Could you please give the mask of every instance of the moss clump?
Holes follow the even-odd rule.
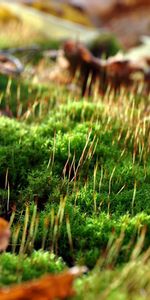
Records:
[[[135,125],[140,122],[140,113],[145,99],[141,97],[141,102],[135,102],[134,111],[129,107],[127,112],[124,105],[130,100],[128,95],[124,96],[122,106],[118,103],[122,98],[118,95],[110,105],[101,98],[95,103],[84,100],[69,101],[66,92],[61,99],[59,92],[51,88],[46,104],[47,110],[41,115],[41,106],[42,100],[35,110],[35,102],[32,98],[30,110],[25,111],[31,116],[18,120],[1,117],[0,122],[0,141],[1,145],[0,154],[0,182],[1,214],[11,214],[11,208],[16,205],[16,214],[13,226],[14,233],[19,223],[20,231],[17,239],[20,245],[25,221],[28,217],[25,212],[25,203],[30,207],[28,226],[29,232],[35,205],[37,205],[38,231],[34,243],[36,249],[43,248],[47,249],[52,248],[70,264],[77,261],[84,262],[91,267],[95,264],[101,249],[105,249],[113,230],[117,238],[123,227],[126,227],[125,244],[128,244],[134,230],[136,240],[143,221],[137,226],[133,224],[137,214],[144,213],[143,220],[147,220],[150,211],[149,192],[149,180],[150,176],[149,159],[149,145],[145,136],[149,131],[149,124],[143,129]],[[128,255],[120,253],[119,261],[127,260]],[[12,95],[15,86],[16,82],[12,80]],[[122,221],[124,217],[128,216],[128,222]],[[112,95],[108,95],[112,100]]]
[[[9,285],[15,283],[19,283],[23,281],[31,280],[35,278],[37,278],[44,274],[49,273],[56,273],[62,271],[65,267],[65,265],[61,258],[57,258],[54,254],[48,252],[38,251],[34,251],[30,257],[24,256],[17,256],[14,254],[8,253],[4,253],[0,255],[0,268],[1,272],[0,281],[0,287],[4,286],[5,285]]]
[[[140,300],[144,299],[148,300],[149,298],[148,292],[150,287],[149,282],[150,282],[149,261],[145,264],[143,261],[144,257],[141,256],[131,261],[120,267],[114,268],[116,269],[111,268],[111,265],[108,265],[106,269],[102,268],[101,263],[103,260],[102,258],[99,265],[88,275],[90,276],[85,276],[81,279],[77,280],[76,285],[77,296],[73,299],[79,300],[83,300],[88,299],[86,300],[97,299],[102,298],[112,300],[118,299],[119,300],[137,299]],[[144,290],[144,295],[140,292]]]
[[[117,39],[113,36],[108,34],[101,36],[97,38],[92,42],[89,45],[90,50],[91,50],[94,55],[95,56],[100,57],[105,56],[107,58],[114,55],[121,49],[121,45],[119,45],[119,43]]]

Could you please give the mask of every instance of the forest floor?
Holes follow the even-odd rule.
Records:
[[[150,101],[150,96],[142,92],[142,86],[135,92],[122,88],[119,92],[107,89],[105,93],[100,95],[97,90],[90,96],[81,97],[79,90],[75,85],[68,85],[48,80],[48,73],[55,63],[48,58],[44,58],[37,52],[22,58],[26,66],[24,75],[17,77],[0,74],[0,107],[1,111],[0,124],[0,215],[9,219],[11,227],[11,239],[7,252],[0,254],[0,288],[37,278],[46,273],[58,273],[75,265],[88,266],[88,271],[75,281],[74,287],[76,294],[72,299],[85,299],[135,300],[150,299],[150,146],[150,119],[149,115]],[[16,38],[4,39],[4,31],[1,41],[1,48],[10,48],[20,46],[16,32]],[[50,46],[54,48],[56,44],[47,40],[45,44],[40,40],[39,44],[47,50]],[[22,33],[28,41],[29,30]],[[37,44],[37,35],[35,31],[32,38]],[[10,24],[5,27],[7,33],[10,28]]]

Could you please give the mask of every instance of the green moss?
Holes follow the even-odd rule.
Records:
[[[0,91],[2,95],[2,97],[0,105],[0,109],[5,109],[8,104],[10,106],[9,107],[13,115],[13,116],[18,118],[24,114],[33,104],[36,98],[37,101],[41,96],[44,100],[44,97],[46,97],[48,92],[48,88],[45,87],[40,85],[34,85],[28,81],[24,80],[22,80],[19,78],[9,78],[5,75],[1,75],[0,86]]]
[[[121,46],[118,41],[114,36],[107,34],[104,35],[97,38],[92,42],[89,45],[89,47],[93,54],[98,57],[104,56],[107,57],[115,55],[121,48]]]
[[[35,239],[34,246],[37,250],[44,244],[45,249],[51,247],[70,264],[78,261],[86,264],[91,267],[96,263],[100,253],[106,246],[114,230],[116,238],[124,225],[125,229],[125,248],[131,239],[133,231],[135,232],[135,242],[138,235],[138,229],[134,222],[137,214],[144,212],[144,222],[148,222],[147,217],[150,211],[149,190],[149,180],[150,176],[148,144],[142,132],[140,133],[136,155],[133,161],[133,153],[135,146],[135,130],[134,123],[124,122],[121,114],[116,121],[117,102],[116,98],[112,109],[107,111],[105,102],[100,98],[98,103],[88,102],[84,100],[71,102],[65,92],[61,100],[60,93],[53,89],[45,91],[48,93],[47,112],[40,118],[40,106],[31,114],[29,119],[18,120],[1,117],[0,122],[0,182],[1,214],[7,213],[9,199],[9,211],[15,203],[17,211],[13,226],[15,232],[16,224],[20,225],[19,242],[20,244],[24,226],[26,201],[30,206],[29,231],[36,198],[39,217],[38,234]],[[129,255],[123,250],[119,255],[119,262],[129,259]],[[9,98],[16,98],[15,81],[12,81],[12,91]],[[137,118],[138,108],[135,104],[134,117]],[[23,92],[26,100],[29,94],[25,95],[29,87],[27,83],[27,89]],[[145,146],[143,152],[139,151],[143,142]],[[34,107],[34,92],[31,100]],[[38,93],[37,87],[33,91]],[[43,95],[44,89],[39,92]],[[23,100],[24,106],[28,104]],[[6,85],[1,88],[5,89]]]
[[[141,95],[140,88],[137,94],[127,93],[123,90],[115,95],[108,90],[104,96],[96,95],[97,91],[90,98],[82,99],[67,90],[69,88],[50,82],[46,85],[39,83],[35,84],[36,76],[27,80],[23,79],[25,75],[21,78],[10,78],[0,74],[0,110],[10,109],[13,118],[0,117],[0,215],[11,219],[11,238],[7,253],[0,254],[0,287],[37,278],[47,273],[57,273],[63,270],[67,265],[71,266],[76,264],[88,266],[90,271],[75,282],[77,294],[74,299],[91,300],[95,299],[126,300],[149,300],[150,282],[149,246],[150,242],[150,172],[149,121],[143,112],[147,110],[148,98]],[[29,45],[37,43],[42,50],[60,48],[60,41],[50,41],[37,31],[31,32],[27,25],[11,23],[2,27],[0,44],[1,48]],[[98,38],[87,45],[94,55],[107,57],[116,54],[120,47],[114,37],[106,35]],[[41,51],[37,51],[33,58],[16,53],[21,60],[30,60],[26,68],[35,67],[42,57]],[[20,39],[20,27],[22,32],[22,39]],[[49,67],[53,62],[47,62]],[[12,34],[8,37],[11,28]]]
[[[61,271],[64,269],[65,265],[61,258],[56,257],[54,254],[48,252],[38,251],[34,251],[30,257],[24,256],[17,256],[14,254],[8,253],[4,253],[0,255],[0,268],[1,272],[0,281],[0,286],[9,285],[14,283],[18,283],[40,277],[42,275],[48,273],[56,273]]]

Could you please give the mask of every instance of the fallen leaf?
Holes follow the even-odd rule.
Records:
[[[85,267],[75,267],[70,269],[70,270],[57,275],[48,275],[44,276],[40,279],[10,287],[11,288],[5,288],[0,290],[0,299],[3,300],[48,300],[61,299],[65,299],[74,295],[75,293],[73,287],[73,283],[76,277],[80,275],[87,270],[86,269]]]
[[[8,245],[10,236],[10,232],[9,223],[5,220],[2,218],[0,218],[0,251],[2,251],[6,249]]]

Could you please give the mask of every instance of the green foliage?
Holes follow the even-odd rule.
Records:
[[[40,250],[41,251],[34,251],[31,256],[18,256],[14,254],[8,253],[4,253],[0,255],[0,269],[1,273],[0,280],[0,286],[9,285],[13,283],[18,283],[40,277],[42,275],[48,273],[56,273],[61,271],[64,269],[65,265],[61,258],[57,257],[52,253],[48,252],[44,252]]]
[[[122,300],[126,300],[130,299],[133,300],[137,299],[140,300],[144,299],[149,300],[149,290],[150,274],[149,270],[150,264],[148,252],[142,255],[141,254],[133,258],[127,263],[114,269],[109,263],[108,259],[110,252],[109,251],[107,257],[107,253],[105,259],[101,258],[98,262],[96,267],[87,275],[82,278],[77,280],[76,285],[77,296],[73,298],[78,300],[83,299],[91,300],[94,299],[108,299],[113,300],[117,299]],[[104,259],[107,266],[106,268],[103,267]],[[135,250],[139,250],[137,246]]]
[[[8,104],[10,106],[9,107],[13,115],[13,116],[18,118],[22,115],[27,111],[28,107],[32,106],[35,100],[37,101],[42,94],[43,99],[47,94],[48,90],[47,88],[40,85],[34,85],[29,83],[29,81],[22,80],[19,78],[8,78],[8,77],[4,75],[0,75],[1,76],[0,85],[1,98],[0,105],[0,109],[5,109]]]
[[[93,54],[98,57],[104,56],[107,57],[115,55],[121,48],[121,46],[118,41],[114,36],[107,34],[96,38],[93,42],[90,43],[89,47]]]
[[[149,255],[150,235],[150,151],[149,140],[150,124],[147,114],[148,99],[141,95],[140,85],[138,94],[126,93],[124,89],[119,93],[114,94],[109,88],[103,96],[97,94],[97,89],[93,87],[93,95],[87,99],[80,99],[65,87],[51,82],[47,84],[32,84],[37,80],[36,75],[29,79],[8,77],[0,74],[0,112],[12,111],[12,118],[0,116],[0,215],[10,217],[11,227],[11,238],[7,253],[0,254],[0,287],[33,279],[47,273],[57,273],[63,270],[67,265],[71,266],[76,264],[89,266],[90,271],[76,282],[77,295],[74,299],[91,300],[95,299],[126,300],[149,300],[150,288]],[[31,31],[29,25],[14,21],[4,25],[0,35],[1,39],[0,43],[1,47],[30,45],[37,42],[42,50],[59,48],[61,42],[57,40],[51,41],[43,34],[35,30]],[[87,45],[94,55],[107,57],[117,53],[120,47],[114,37],[106,35],[98,38]],[[36,70],[36,64],[43,58],[40,51],[32,57],[20,54],[19,58],[27,60],[31,58],[27,68],[27,74],[31,66]],[[47,60],[46,68],[51,67],[52,62]],[[76,86],[76,77],[73,85]],[[22,34],[20,40],[20,30]]]
[[[84,100],[71,102],[68,98],[67,93],[58,92],[54,89],[44,91],[43,89],[39,90],[35,87],[34,92],[39,93],[38,97],[44,93],[50,92],[43,110],[41,99],[35,109],[34,93],[32,94],[31,107],[27,109],[27,104],[23,99],[24,111],[17,120],[0,117],[0,141],[1,145],[0,152],[0,184],[1,214],[7,213],[15,203],[16,212],[12,227],[13,236],[12,241],[12,250],[20,251],[31,253],[33,248],[38,249],[52,249],[70,265],[76,262],[83,263],[92,268],[95,264],[99,256],[105,249],[112,235],[117,238],[124,229],[124,240],[122,248],[118,255],[117,262],[128,261],[130,253],[144,224],[147,226],[147,234],[144,245],[149,245],[149,219],[148,215],[150,211],[149,192],[149,180],[150,176],[148,144],[144,134],[141,130],[137,140],[137,129],[132,121],[131,115],[126,113],[126,123],[120,113],[116,121],[117,105],[117,99],[109,110],[101,97],[98,102],[91,103]],[[16,82],[12,80],[10,98],[16,95]],[[135,105],[133,117],[137,119],[139,106]],[[26,221],[27,225],[24,242],[22,238]],[[29,95],[24,93],[26,100]],[[131,242],[131,249],[127,248]],[[37,233],[32,229],[36,227]],[[134,158],[134,149],[136,149]]]
[[[69,264],[75,263],[84,264],[91,268],[94,266],[99,257],[105,250],[109,242],[113,237],[113,240],[117,239],[122,232],[124,232],[124,238],[122,242],[123,246],[119,251],[116,261],[118,263],[128,261],[131,252],[142,230],[146,225],[147,231],[145,241],[145,249],[149,245],[150,221],[150,217],[145,213],[138,214],[132,218],[128,213],[121,216],[115,214],[109,215],[105,213],[94,213],[90,216],[77,206],[75,207],[68,202],[69,199],[64,199],[65,209],[63,206],[61,201],[58,205],[55,198],[51,197],[50,203],[45,206],[38,216],[38,226],[36,230],[36,235],[32,247],[28,242],[28,238],[32,240],[34,235],[34,231],[30,234],[32,226],[35,227],[34,223],[31,225],[33,221],[33,214],[34,208],[30,206],[30,212],[27,230],[28,234],[27,233],[24,249],[29,252],[34,248],[53,249],[60,256]],[[25,220],[27,216],[23,214],[19,221],[20,235],[16,243],[20,245],[24,228]],[[72,243],[70,243],[70,234],[67,229],[66,225],[67,223],[67,219],[69,219]],[[12,231],[14,236],[17,229],[14,225]],[[41,203],[39,203],[39,207],[41,208]],[[13,237],[12,239],[12,247],[13,245]]]
[[[1,187],[4,188],[6,173],[8,169],[8,179],[10,186],[12,190],[18,188],[19,190],[21,186],[26,186],[27,182],[27,176],[28,172],[32,169],[38,164],[44,163],[44,148],[42,152],[42,141],[37,139],[36,138],[36,134],[32,128],[22,124],[18,126],[17,121],[6,119],[8,118],[1,118],[0,121],[1,143],[0,155],[1,179]]]

